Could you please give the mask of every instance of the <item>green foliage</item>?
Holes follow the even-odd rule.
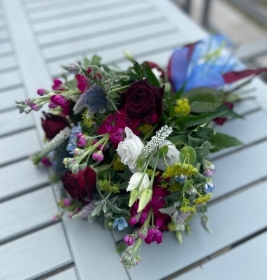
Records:
[[[186,97],[189,101],[191,109],[191,112],[202,113],[212,111],[220,106],[224,101],[224,99],[223,92],[221,91],[210,88],[200,87],[202,88],[197,88],[190,90],[190,91],[183,94],[183,97]]]
[[[144,77],[148,80],[149,83],[155,86],[159,87],[160,85],[158,80],[151,69],[147,63],[144,63],[143,68],[144,73]]]
[[[211,149],[210,150],[211,152],[215,152],[225,148],[231,148],[229,147],[239,146],[244,144],[234,137],[225,134],[219,133],[217,133],[211,137],[210,141],[211,145]]]
[[[163,146],[163,147],[159,149],[159,158],[161,158],[165,157],[168,152],[168,146]]]
[[[180,160],[182,163],[186,163],[189,164],[194,165],[194,164],[196,161],[196,152],[194,148],[189,146],[185,146],[187,147],[182,148],[180,152]]]
[[[210,143],[207,141],[206,141],[199,147],[197,147],[195,148],[197,157],[197,161],[200,162],[206,157],[208,156],[210,151],[209,152],[210,148]]]

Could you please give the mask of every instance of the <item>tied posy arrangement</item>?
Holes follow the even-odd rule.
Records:
[[[184,232],[190,233],[190,220],[196,215],[200,216],[201,225],[208,231],[207,203],[211,198],[214,187],[212,177],[215,167],[207,158],[210,153],[241,144],[236,138],[216,132],[213,123],[223,124],[227,117],[241,117],[232,110],[233,106],[231,102],[240,98],[236,93],[248,80],[233,86],[238,81],[258,74],[265,69],[235,71],[242,66],[225,50],[226,42],[219,36],[215,35],[204,40],[175,50],[170,58],[166,72],[154,62],[137,63],[131,56],[132,66],[125,71],[101,63],[101,58],[95,55],[90,60],[85,58],[83,62],[62,67],[71,74],[54,80],[52,90],[38,89],[37,93],[40,97],[17,102],[17,106],[22,114],[40,110],[47,103],[50,111],[43,114],[42,125],[46,135],[47,143],[42,151],[31,158],[35,164],[42,163],[50,168],[53,173],[53,180],[58,179],[61,183],[59,206],[62,210],[53,219],[58,220],[66,210],[70,218],[83,218],[91,222],[95,220],[103,222],[107,229],[128,230],[123,240],[126,245],[120,261],[128,268],[137,265],[140,261],[139,252],[142,244],[162,243],[164,231],[173,231],[180,243]]]

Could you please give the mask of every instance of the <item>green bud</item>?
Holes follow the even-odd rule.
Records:
[[[152,197],[152,190],[151,188],[148,188],[144,189],[141,193],[140,197],[138,211],[136,212],[140,213],[146,206],[150,201]]]
[[[188,235],[191,234],[191,228],[189,224],[186,224],[185,227],[185,229]]]
[[[175,233],[176,237],[180,244],[181,243],[183,242],[182,239],[182,232],[180,231],[176,231]]]
[[[139,190],[137,189],[133,189],[135,190],[132,190],[130,197],[129,203],[129,207],[131,207],[138,198],[139,192]]]

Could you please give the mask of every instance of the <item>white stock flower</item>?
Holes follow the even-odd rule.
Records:
[[[144,145],[139,137],[134,134],[130,128],[126,127],[125,126],[125,130],[126,138],[118,144],[117,152],[121,159],[121,163],[128,166],[131,171],[135,169],[136,168],[137,160],[144,146]]]
[[[160,158],[158,159],[157,168],[162,171],[165,171],[167,167],[166,163],[167,162],[168,166],[172,166],[175,162],[179,161],[179,156],[180,152],[176,149],[175,145],[170,141],[168,140],[164,140],[162,144],[159,145],[159,148],[163,148],[161,147],[166,146],[168,147],[168,151],[166,155],[165,155],[165,160],[164,161],[164,158]],[[154,159],[153,159],[154,161],[156,160]]]
[[[138,185],[143,175],[143,173],[141,172],[136,172],[131,176],[128,187],[127,187],[126,191],[131,191],[135,189]],[[141,184],[139,188],[139,194],[145,189],[149,187],[150,182],[149,179],[148,174],[145,174],[143,179],[142,180]]]

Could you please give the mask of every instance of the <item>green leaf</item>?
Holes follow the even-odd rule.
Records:
[[[187,163],[193,165],[195,163],[196,159],[196,152],[194,148],[189,146],[185,146],[187,147],[182,148],[180,152],[180,161],[184,163]]]
[[[194,131],[191,135],[196,138],[200,138],[205,140],[209,140],[212,136],[214,132],[214,129],[209,127],[198,127],[197,131]]]
[[[219,133],[217,133],[211,137],[210,142],[212,146],[211,148],[211,152],[215,152],[225,148],[226,148],[243,145],[241,144],[244,144],[234,137],[225,134]]]
[[[124,242],[121,242],[121,243],[117,245],[117,250],[116,248],[117,253],[121,254],[122,252],[126,250],[127,246]]]
[[[203,144],[205,140],[199,138],[195,138],[189,135],[188,136],[188,145],[194,147],[194,148],[199,147]]]
[[[142,69],[141,68],[138,62],[134,61],[133,64],[134,64],[133,68],[140,79],[144,78],[143,77]]]
[[[159,158],[163,158],[165,155],[166,157],[166,155],[168,152],[168,146],[166,145],[167,146],[163,146],[163,147],[159,149]]]
[[[99,66],[101,59],[102,58],[96,55],[93,55],[91,63],[92,64],[96,66]]]
[[[187,144],[187,136],[185,135],[179,135],[177,136],[169,137],[168,140],[172,142],[178,149],[180,149]]]
[[[183,186],[182,193],[184,193],[189,190],[190,190],[192,185],[193,185],[193,181],[191,178],[190,180],[186,180]]]
[[[209,122],[213,119],[217,117],[224,117],[224,114],[228,113],[226,112],[228,111],[218,110],[213,111],[215,112],[210,112],[197,115],[191,115],[186,117],[178,118],[176,121],[176,123],[187,127],[196,126],[205,123]]]
[[[199,147],[195,148],[197,157],[197,161],[200,162],[204,159],[203,158],[207,157],[209,155],[210,151],[210,143],[207,141],[206,141]]]
[[[160,87],[159,81],[158,80],[149,66],[148,63],[144,63],[143,65],[144,73],[145,78],[147,79],[149,83],[155,86]]]
[[[222,91],[219,91],[211,88],[199,87],[201,88],[197,88],[190,90],[190,91],[183,94],[183,97],[185,97],[189,100],[191,113],[192,112],[200,113],[212,111],[220,106],[224,101],[224,96]]]
[[[102,65],[103,68],[105,72],[110,73],[110,71],[111,71],[109,67],[105,65]]]

